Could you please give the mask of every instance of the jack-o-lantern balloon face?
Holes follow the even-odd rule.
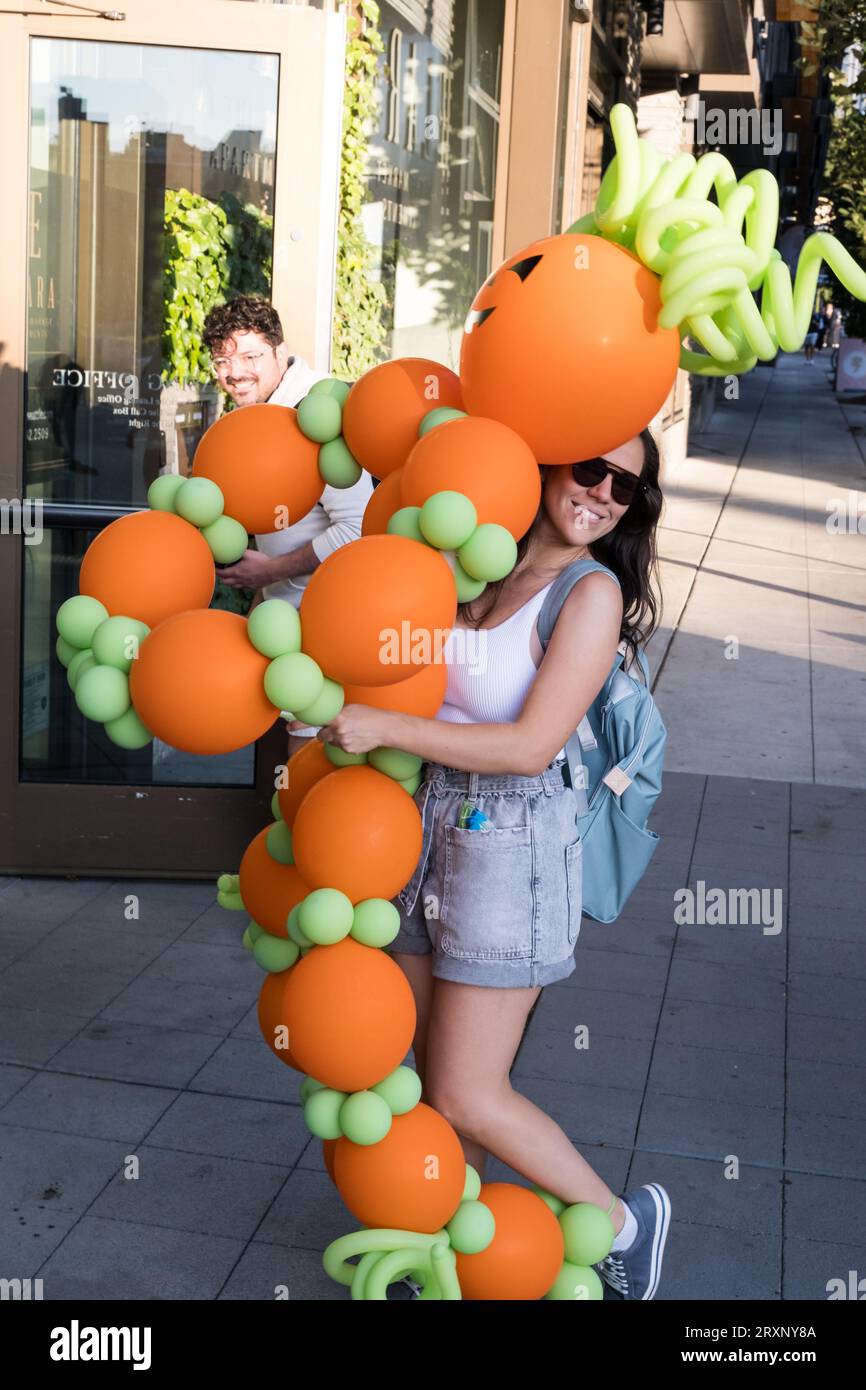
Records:
[[[628,251],[597,236],[566,234],[537,241],[504,262],[478,291],[467,318],[461,352],[461,383],[467,411],[501,421],[524,438],[541,464],[565,464],[611,451],[639,433],[662,405],[675,380],[680,348],[678,331],[657,326],[661,303],[658,278]]]

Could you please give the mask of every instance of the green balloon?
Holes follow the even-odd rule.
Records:
[[[242,524],[233,518],[224,515],[201,529],[201,533],[211,550],[215,562],[219,565],[224,566],[233,564],[243,556],[249,545],[248,533]]]
[[[272,797],[270,805],[271,813],[274,820],[278,820],[282,819],[282,814],[279,802],[279,794],[276,790]]]
[[[326,755],[331,762],[337,767],[351,766],[365,764],[368,760],[367,753],[353,754],[341,749],[336,745],[325,742],[324,747]]]
[[[386,525],[386,533],[394,535],[399,535],[419,542],[426,545],[427,541],[420,527],[421,508],[413,506],[407,506],[399,509],[392,514]]]
[[[56,618],[56,625],[59,635],[71,646],[80,650],[90,648],[93,635],[97,627],[109,617],[108,610],[96,599],[86,595],[79,595],[66,600],[59,609]]]
[[[95,660],[101,665],[112,666],[123,672],[129,672],[133,660],[138,657],[141,644],[150,632],[150,628],[146,624],[135,619],[124,616],[112,616],[98,626],[93,636],[92,648]]]
[[[380,747],[369,751],[368,758],[369,763],[379,771],[399,781],[412,777],[422,768],[422,758],[398,749],[387,747]]]
[[[59,660],[64,667],[68,667],[75,656],[79,654],[78,649],[73,646],[63,638],[58,635],[55,645],[55,651]]]
[[[147,497],[148,506],[152,509],[168,512],[174,512],[176,495],[188,480],[176,473],[166,473],[157,477],[148,488]]]
[[[270,663],[264,675],[264,689],[269,700],[280,710],[292,711],[308,707],[317,699],[323,689],[324,679],[323,673],[315,661],[304,653],[296,651],[275,657]]]
[[[268,852],[273,859],[283,864],[288,865],[294,864],[291,829],[280,819],[271,826],[266,835],[266,844]]]
[[[615,1235],[612,1220],[602,1208],[590,1203],[577,1203],[565,1208],[558,1217],[565,1241],[565,1256],[570,1263],[581,1266],[597,1264],[609,1254]]]
[[[468,574],[455,555],[453,561],[453,572],[457,594],[458,603],[467,603],[472,601],[482,593],[486,587],[486,580],[477,579]]]
[[[410,1112],[420,1102],[422,1091],[422,1083],[417,1073],[407,1066],[400,1066],[382,1081],[370,1088],[376,1094],[380,1096],[388,1105],[393,1115],[400,1115]]]
[[[342,406],[339,400],[330,394],[317,393],[306,397],[300,403],[297,409],[297,423],[302,432],[310,439],[321,444],[334,440],[341,434],[342,424]]]
[[[216,883],[217,891],[225,893],[232,893],[237,891],[238,887],[238,875],[229,873],[224,873],[218,876]]]
[[[359,902],[355,905],[351,933],[356,940],[368,946],[380,948],[392,943],[400,928],[400,915],[398,909],[388,900],[381,898],[370,898]]]
[[[342,1137],[341,1117],[341,1108],[346,1099],[346,1093],[323,1087],[309,1095],[303,1106],[304,1119],[311,1132],[320,1139],[336,1139]]]
[[[85,671],[97,665],[95,658],[91,650],[87,649],[78,653],[72,659],[67,670],[67,680],[71,690],[75,690],[79,676]]]
[[[318,465],[320,475],[325,483],[333,487],[342,489],[353,486],[359,479],[363,470],[349,450],[341,435],[321,445],[319,450]]]
[[[262,936],[266,934],[261,926],[251,919],[248,925],[247,930],[250,936],[251,941],[254,943]]]
[[[105,730],[111,740],[119,746],[127,750],[136,750],[144,747],[153,740],[153,734],[142,722],[131,705],[128,710],[118,718],[105,722]]]
[[[343,686],[325,676],[321,692],[310,706],[295,711],[297,719],[309,725],[322,726],[331,722],[341,710],[345,701],[345,695]]]
[[[322,394],[333,397],[343,404],[351,389],[352,384],[337,378],[325,378],[315,383],[310,389],[308,395]]]
[[[409,795],[414,797],[414,795],[422,781],[422,775],[420,772],[407,779],[398,779],[400,785]]]
[[[342,940],[350,933],[353,922],[353,905],[347,895],[336,889],[324,888],[311,891],[299,905],[298,925],[310,942],[319,945],[330,945]]]
[[[476,508],[469,498],[456,491],[446,490],[434,494],[426,500],[420,511],[419,526],[426,540],[437,549],[456,550],[465,543],[476,529],[478,521]]]
[[[272,659],[288,654],[300,653],[301,643],[301,626],[297,609],[290,603],[281,599],[269,599],[258,605],[250,614],[247,625],[247,634],[250,641],[260,653]]]
[[[517,555],[517,545],[511,533],[497,523],[481,523],[457,552],[457,559],[470,576],[490,582],[494,582],[505,577],[515,566]]]
[[[495,1219],[490,1208],[479,1200],[463,1200],[451,1220],[446,1225],[452,1248],[459,1253],[475,1254],[487,1248],[495,1236]]]
[[[552,1301],[601,1301],[603,1297],[603,1284],[596,1271],[589,1266],[579,1266],[565,1260],[552,1287],[544,1297]]]
[[[235,892],[227,893],[220,892],[217,896],[217,901],[219,906],[227,910],[245,910],[243,902],[239,893]]]
[[[258,966],[270,973],[278,973],[289,969],[299,957],[299,947],[295,942],[263,932],[255,941],[253,947],[253,954]]]
[[[535,1184],[531,1189],[550,1209],[557,1218],[566,1208],[567,1204],[553,1194]]]
[[[129,681],[126,674],[114,667],[95,665],[77,676],[75,688],[75,700],[80,711],[88,719],[105,724],[116,721],[130,709]]]
[[[383,1098],[372,1091],[367,1090],[354,1093],[344,1101],[339,1113],[339,1122],[343,1133],[351,1142],[364,1146],[376,1145],[389,1133],[393,1120],[391,1110]]]
[[[461,1200],[476,1200],[479,1196],[481,1189],[482,1183],[479,1175],[472,1165],[466,1164],[466,1176],[463,1194]]]
[[[466,417],[466,412],[451,407],[437,407],[426,414],[422,419],[419,425],[418,433],[421,438],[432,429],[451,420]]]
[[[287,930],[289,938],[298,944],[301,949],[310,949],[315,943],[311,941],[302,930],[299,923],[300,904],[296,904],[289,913],[287,920]]]
[[[206,477],[188,477],[177,491],[173,500],[176,513],[195,526],[201,528],[210,526],[222,516],[224,508],[224,495],[218,485]]]
[[[327,1089],[323,1084],[307,1074],[301,1083],[299,1090],[299,1097],[301,1105],[305,1104],[311,1095],[318,1091]]]

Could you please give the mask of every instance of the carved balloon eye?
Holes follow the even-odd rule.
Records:
[[[541,253],[536,255],[524,258],[508,268],[515,273],[525,282],[528,277],[537,266],[543,257]]]
[[[464,334],[471,334],[473,330],[485,322],[495,310],[496,305],[478,310],[474,310],[470,309],[465,322],[464,329]]]

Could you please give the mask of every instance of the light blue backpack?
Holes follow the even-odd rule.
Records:
[[[649,667],[643,651],[638,652],[637,670],[642,679],[623,668],[624,652],[619,650],[603,687],[565,747],[571,783],[581,803],[576,822],[582,841],[583,913],[599,922],[614,922],[646,870],[659,841],[659,835],[647,829],[647,819],[661,790],[663,757],[667,733],[649,688]],[[616,580],[614,572],[593,559],[583,559],[570,564],[554,582],[540,612],[537,628],[542,647],[546,648],[563,603],[575,584],[588,573],[602,570]]]

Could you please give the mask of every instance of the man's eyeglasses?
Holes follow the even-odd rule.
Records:
[[[230,371],[233,362],[238,362],[244,371],[253,371],[257,362],[264,355],[263,351],[258,353],[248,353],[235,357],[219,356],[212,358],[212,365],[216,375],[222,375]]]
[[[571,464],[573,480],[581,486],[589,488],[598,484],[610,473],[611,477],[611,491],[613,499],[620,505],[629,505],[640,492],[645,490],[646,484],[636,475],[628,471],[615,469],[603,458],[598,457]]]

